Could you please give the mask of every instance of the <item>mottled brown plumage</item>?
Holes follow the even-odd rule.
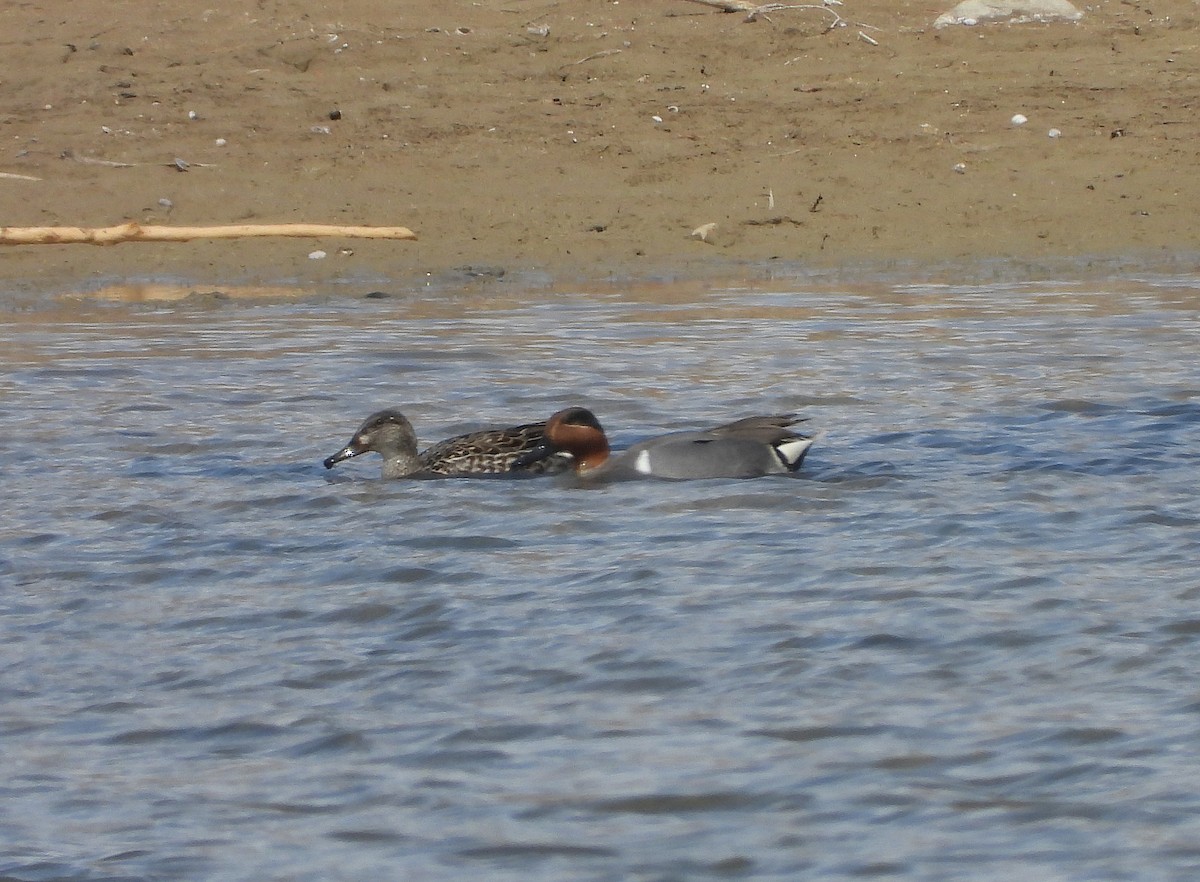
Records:
[[[569,453],[523,464],[517,462],[522,456],[544,444],[544,422],[467,433],[438,442],[418,454],[416,434],[409,420],[398,409],[385,409],[369,416],[345,447],[323,461],[327,469],[345,460],[373,450],[383,457],[383,478],[426,476],[461,477],[474,475],[516,474],[550,474],[567,470],[570,460]]]

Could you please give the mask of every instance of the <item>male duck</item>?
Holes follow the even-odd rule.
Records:
[[[594,413],[582,407],[571,407],[554,414],[545,425],[545,444],[517,458],[518,465],[523,468],[543,456],[570,454],[575,472],[589,478],[617,478],[650,477],[669,479],[747,478],[796,472],[816,438],[787,429],[801,420],[792,414],[750,417],[707,430],[673,433],[643,441],[612,457],[607,438]]]
[[[409,420],[398,409],[385,409],[369,416],[346,446],[324,460],[324,468],[331,469],[339,462],[374,450],[383,456],[383,478],[400,478],[418,475],[461,476],[518,472],[529,474],[546,474],[566,470],[570,455],[548,451],[524,464],[517,465],[518,457],[543,447],[545,423],[533,423],[506,428],[472,432],[440,441],[418,454],[416,434]]]

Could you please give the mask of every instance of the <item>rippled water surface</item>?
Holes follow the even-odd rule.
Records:
[[[705,879],[1194,880],[1200,870],[1200,505],[1200,280],[1156,278],[1115,283],[704,291],[690,286],[532,294],[510,287],[304,303],[93,306],[5,316],[0,361],[0,464],[4,499],[0,546],[0,878],[26,880],[701,880]],[[581,487],[553,480],[379,481],[377,456],[321,469],[370,410],[401,405],[425,442],[476,427],[542,418],[567,403],[591,406],[619,447],[652,433],[795,408],[826,433],[798,477]]]

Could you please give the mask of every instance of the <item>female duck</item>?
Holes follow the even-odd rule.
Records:
[[[581,406],[558,411],[546,423],[544,445],[518,458],[517,463],[523,467],[543,456],[570,454],[576,473],[589,478],[655,477],[668,479],[745,478],[796,472],[816,438],[791,431],[789,427],[801,420],[794,415],[754,416],[706,430],[670,434],[643,441],[612,457],[607,438],[595,415]]]
[[[411,423],[398,409],[386,409],[370,415],[346,446],[324,460],[324,468],[331,469],[339,462],[374,450],[383,456],[383,478],[399,478],[419,475],[462,476],[519,472],[527,474],[545,474],[566,470],[570,457],[552,452],[526,464],[517,465],[517,459],[544,445],[545,423],[531,423],[508,428],[477,431],[440,441],[418,454],[417,438]]]

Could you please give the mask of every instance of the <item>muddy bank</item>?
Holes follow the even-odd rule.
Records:
[[[0,224],[105,226],[130,219],[145,223],[312,222],[409,226],[420,235],[418,243],[302,240],[12,247],[0,251],[0,270],[7,285],[80,286],[102,279],[168,278],[200,283],[321,283],[340,278],[357,288],[438,280],[675,274],[736,276],[769,267],[920,266],[995,260],[1027,265],[1083,258],[1185,263],[1199,250],[1200,35],[1194,3],[1100,2],[1078,23],[932,27],[952,3],[889,2],[779,11],[753,23],[682,0],[595,3],[512,0],[394,4],[357,0],[331,7],[291,0],[246,4],[215,0],[194,13],[160,0],[128,0],[118,21],[101,7],[27,4],[4,10],[0,172],[22,176],[0,178]],[[705,241],[691,233],[712,223]]]

